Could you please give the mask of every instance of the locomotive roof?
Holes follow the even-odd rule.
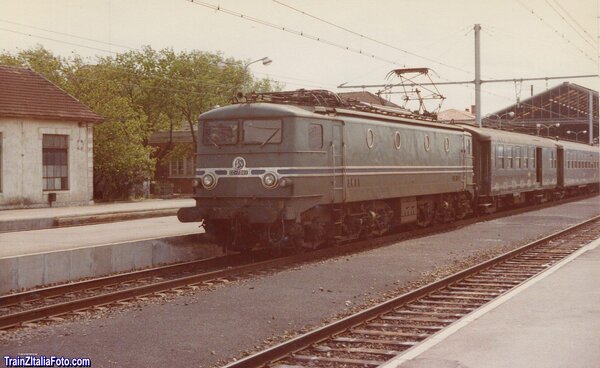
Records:
[[[308,109],[292,105],[265,103],[244,103],[242,104],[234,104],[214,109],[200,115],[199,120],[209,120],[253,118],[276,117],[280,117],[297,116],[315,118],[323,118],[322,116],[308,110]]]
[[[346,116],[397,123],[403,123],[418,126],[422,126],[459,131],[465,130],[461,126],[447,124],[426,120],[419,120],[391,115],[382,114],[360,111],[344,108],[336,108],[317,106],[310,106],[264,102],[252,102],[250,103],[240,103],[214,109],[200,115],[199,120],[203,121],[210,120],[222,120],[255,118],[294,117],[303,117],[315,119],[337,119],[341,120]]]
[[[572,149],[588,150],[591,151],[597,150],[597,148],[584,144],[580,143],[552,139],[538,136],[495,129],[485,128],[481,128],[470,125],[462,124],[458,124],[461,126],[467,131],[476,136],[479,140],[488,141],[496,141],[510,143],[531,145],[534,144],[538,146],[549,147],[563,146]]]

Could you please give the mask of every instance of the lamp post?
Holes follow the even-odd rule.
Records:
[[[536,124],[537,132],[538,137],[540,134],[540,128],[542,128],[542,127],[547,129],[547,136],[549,136],[549,129],[553,127],[554,127],[558,128],[560,125],[560,123],[557,123],[549,125],[539,124],[540,123]]]
[[[578,136],[579,134],[583,134],[587,133],[587,130],[585,130],[577,132],[569,130],[565,133],[570,134],[575,134],[576,138],[575,137],[575,141],[578,141]]]
[[[488,119],[493,116],[496,116],[496,119],[499,125],[499,129],[501,129],[502,119],[503,117],[507,116],[511,119],[513,119],[515,115],[516,114],[512,111],[500,115],[496,114],[489,114],[486,116]]]
[[[263,65],[268,65],[272,63],[272,60],[268,57],[264,57],[250,62],[244,65],[244,69],[247,71],[249,66],[252,64],[259,62],[262,62]]]

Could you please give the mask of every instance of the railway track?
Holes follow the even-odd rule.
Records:
[[[376,367],[399,355],[485,304],[551,267],[593,240],[600,238],[600,215],[587,221],[546,237],[434,283],[395,298],[250,356],[229,364],[225,368],[270,367]]]
[[[166,293],[178,294],[217,282],[227,282],[258,273],[272,271],[301,263],[350,254],[392,244],[399,241],[446,231],[474,223],[513,215],[531,210],[530,206],[422,229],[418,229],[385,236],[299,254],[271,249],[264,249],[246,254],[234,254],[218,257],[114,275],[72,283],[0,296],[0,330],[38,321],[51,320],[59,316],[77,314],[97,308],[125,302],[154,295],[162,296]],[[570,199],[534,207],[537,209],[574,200]]]

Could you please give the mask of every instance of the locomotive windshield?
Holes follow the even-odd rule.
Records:
[[[268,143],[281,143],[282,137],[282,120],[245,120],[241,122],[242,128],[241,142],[244,144],[255,144],[264,145]],[[203,143],[206,145],[212,145],[219,147],[222,145],[233,145],[238,143],[239,139],[239,126],[240,122],[231,120],[229,121],[209,121],[204,124],[203,132]]]
[[[243,123],[243,144],[259,144],[263,145],[269,143],[281,143],[282,134],[281,133],[282,122],[279,120],[245,120]]]
[[[237,144],[238,140],[238,121],[209,121],[204,124],[203,132],[203,143],[206,145],[213,145],[215,146]]]

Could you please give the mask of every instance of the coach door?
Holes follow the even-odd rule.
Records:
[[[564,148],[558,145],[557,150],[557,164],[556,162],[558,186],[560,187],[564,186],[564,155]]]
[[[331,155],[332,175],[332,192],[331,201],[337,203],[344,202],[346,194],[345,179],[345,149],[343,135],[343,123],[334,121],[332,123],[330,155]]]
[[[462,156],[462,162],[463,180],[464,184],[463,190],[465,190],[470,186],[472,186],[473,182],[473,174],[471,173],[471,169],[473,166],[473,155],[472,138],[468,135],[463,135],[463,148],[464,153]]]
[[[543,171],[543,165],[542,167],[543,159],[542,148],[538,147],[537,146],[535,150],[536,154],[535,160],[536,166],[536,182],[540,184],[541,185],[543,185],[542,175]]]

